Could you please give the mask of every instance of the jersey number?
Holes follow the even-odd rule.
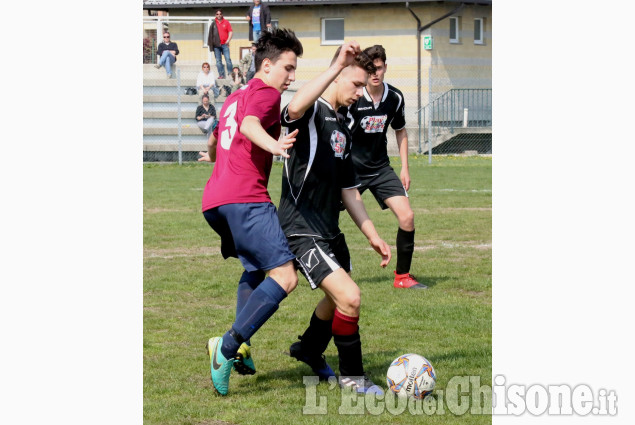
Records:
[[[234,117],[235,117],[237,106],[237,102],[233,102],[226,110],[224,116],[226,118],[225,125],[226,128],[222,131],[220,141],[221,147],[227,150],[229,150],[235,134],[237,126],[237,124]]]

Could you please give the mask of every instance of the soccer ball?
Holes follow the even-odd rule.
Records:
[[[415,354],[405,354],[400,356],[391,363],[387,372],[387,385],[392,392],[399,395],[409,396],[418,399],[422,399],[433,392],[436,382],[436,374],[430,362],[422,356]]]

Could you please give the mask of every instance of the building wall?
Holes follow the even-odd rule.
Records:
[[[347,6],[334,5],[318,6],[271,6],[272,19],[278,19],[279,27],[292,29],[303,43],[304,53],[298,61],[297,81],[291,88],[297,88],[323,71],[330,62],[338,46],[321,45],[321,18],[345,18],[345,40],[357,40],[363,48],[379,43],[386,48],[388,57],[387,81],[401,89],[406,99],[407,113],[415,113],[418,105],[417,86],[417,22],[403,4],[372,4]],[[461,17],[460,44],[449,44],[449,18],[437,23],[422,33],[421,62],[421,80],[422,106],[452,88],[491,88],[492,24],[491,6],[467,5],[457,16]],[[199,65],[204,61],[209,61],[215,70],[213,54],[202,46],[208,37],[204,24],[170,23],[169,29],[180,50],[177,65]],[[446,4],[440,3],[412,4],[411,8],[424,25],[452,10],[457,3]],[[232,60],[236,65],[240,59],[240,47],[250,47],[247,22],[232,22],[234,33],[230,48]],[[188,16],[213,17],[214,8],[172,9],[169,16]],[[484,44],[476,45],[473,40],[474,18],[484,18]],[[245,17],[248,7],[223,7],[225,18]],[[432,50],[423,50],[423,38],[430,34],[435,42]]]

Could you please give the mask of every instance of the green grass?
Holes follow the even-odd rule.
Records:
[[[305,328],[322,291],[311,291],[305,279],[300,275],[298,288],[281,304],[280,308],[252,339],[254,357],[258,373],[252,376],[232,375],[229,396],[221,397],[214,394],[209,375],[209,362],[203,346],[210,337],[223,334],[233,322],[236,284],[242,270],[238,259],[223,260],[219,251],[219,238],[206,223],[200,211],[202,190],[211,172],[209,164],[192,163],[181,165],[144,165],[144,423],[149,424],[285,424],[324,423],[350,424],[417,423],[441,424],[452,423],[491,424],[490,415],[456,415],[445,409],[445,413],[421,417],[406,412],[395,416],[387,412],[377,415],[338,415],[341,392],[322,382],[317,388],[318,396],[327,396],[328,415],[302,415],[306,392],[301,376],[310,374],[310,368],[282,354]],[[480,376],[481,385],[491,385],[491,158],[473,157],[435,157],[433,164],[427,164],[427,157],[410,156],[412,184],[409,193],[416,220],[416,248],[411,272],[431,289],[424,291],[394,290],[392,286],[393,259],[386,270],[379,267],[380,260],[345,212],[340,219],[351,253],[353,264],[352,276],[362,290],[362,309],[360,322],[365,368],[376,382],[385,386],[384,376],[389,363],[400,354],[411,352],[425,355],[437,371],[437,393],[442,394],[449,380],[456,375]],[[397,221],[390,211],[381,211],[371,194],[363,195],[368,212],[380,234],[394,249]],[[274,162],[269,190],[275,205],[279,202],[282,165]],[[331,343],[326,353],[328,362],[337,370],[337,352]],[[393,166],[399,171],[399,159],[394,157]]]

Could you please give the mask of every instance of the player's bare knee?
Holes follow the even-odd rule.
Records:
[[[279,284],[286,292],[288,294],[290,293],[297,287],[298,281],[297,275],[294,273],[293,275],[289,275],[284,277],[280,281],[276,280]]]
[[[360,312],[361,300],[361,294],[358,287],[357,290],[349,292],[341,301],[341,309],[344,314],[354,317],[358,317]]]
[[[407,209],[409,210],[405,211],[399,215],[398,219],[399,221],[399,225],[402,229],[406,231],[410,231],[414,230],[414,213],[412,209]]]
[[[297,287],[298,281],[297,273],[293,267],[280,267],[270,271],[269,276],[277,282],[285,291],[288,295],[290,293]]]

